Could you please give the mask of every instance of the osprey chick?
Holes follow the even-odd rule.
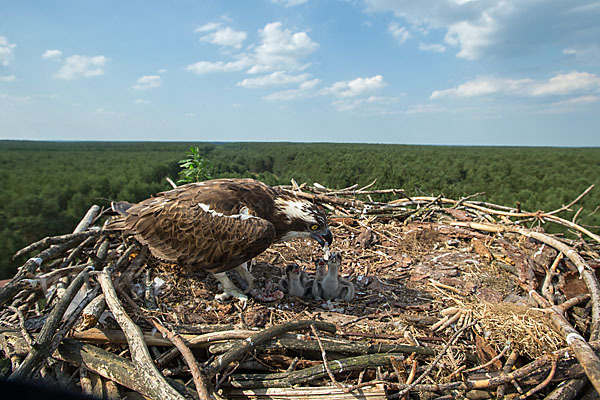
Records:
[[[139,241],[148,247],[153,255],[159,259],[174,262],[213,273],[223,286],[225,292],[216,297],[223,300],[232,296],[244,300],[248,299],[226,275],[225,271],[235,268],[248,283],[248,289],[253,288],[253,278],[247,269],[247,262],[264,251],[274,242],[289,240],[297,237],[314,238],[321,246],[330,245],[333,239],[324,214],[317,206],[285,190],[272,187],[253,179],[217,179],[181,186],[135,204],[124,202],[113,203],[113,209],[121,215],[110,221],[105,228],[131,234]]]

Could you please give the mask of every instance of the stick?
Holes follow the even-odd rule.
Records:
[[[574,250],[565,244],[550,236],[539,232],[535,232],[524,229],[517,231],[524,236],[533,238],[549,245],[560,251],[572,261],[578,269],[581,276],[584,280],[592,297],[592,322],[590,328],[591,333],[590,340],[597,340],[600,336],[600,285],[592,269],[587,264],[583,258]]]
[[[0,289],[0,308],[14,297],[25,285],[22,280],[31,274],[45,262],[65,253],[69,249],[84,239],[84,237],[80,238],[74,239],[65,243],[53,246],[43,251],[34,258],[31,258],[19,268],[17,273],[7,285]]]
[[[560,308],[552,305],[542,296],[533,290],[529,290],[529,294],[539,305],[547,308],[550,312],[550,316],[553,323],[559,330],[573,351],[577,359],[583,368],[588,378],[596,390],[600,393],[600,360],[590,346],[581,335],[577,332],[563,315]],[[527,288],[520,284],[525,289]]]
[[[173,180],[172,180],[168,177],[166,177],[167,182],[170,184],[173,189],[177,188],[177,186]]]
[[[129,349],[137,370],[144,372],[142,382],[148,389],[151,398],[158,400],[173,399],[184,399],[172,386],[167,383],[165,379],[155,366],[148,350],[144,342],[141,330],[129,317],[118,300],[116,293],[110,274],[109,270],[105,270],[97,276],[97,278],[105,295],[105,300],[113,315],[123,330],[127,338]]]
[[[211,343],[225,340],[238,339],[245,339],[255,333],[255,331],[243,330],[231,330],[227,331],[212,332],[205,334],[191,336],[185,334],[184,339],[188,347],[206,347],[206,345]],[[156,361],[158,368],[162,367],[179,355],[179,348],[174,347],[161,355]],[[230,346],[226,351],[230,349]]]
[[[556,214],[562,211],[567,210],[572,206],[578,202],[582,198],[593,189],[595,185],[593,184],[590,186],[574,200],[571,203],[556,210],[546,213],[547,215],[551,215]]]
[[[87,212],[84,217],[79,223],[73,232],[74,233],[79,233],[84,231],[90,226],[92,222],[99,212],[100,208],[98,205],[93,205]]]
[[[88,273],[91,268],[87,268],[79,273],[69,286],[62,298],[60,298],[51,312],[33,346],[33,351],[30,352],[20,366],[10,375],[9,380],[25,380],[32,379],[34,373],[41,362],[50,355],[51,350],[50,344],[61,320],[71,301],[88,277]]]
[[[299,330],[309,328],[312,323],[318,328],[330,332],[335,332],[335,325],[324,322],[308,320],[300,320],[286,323],[274,326],[259,332],[249,337],[245,340],[237,343],[231,350],[219,356],[206,368],[205,373],[209,379],[227,367],[231,363],[238,360],[258,345],[276,336],[285,332]]]
[[[306,368],[289,373],[288,372],[268,374],[242,374],[232,376],[233,380],[228,383],[228,386],[240,388],[275,387],[287,387],[294,385],[302,384],[327,377],[327,373],[322,363],[315,366]],[[390,357],[403,357],[403,354],[393,353],[387,353],[385,354],[373,354],[334,360],[330,366],[332,373],[359,371],[365,368],[373,368],[379,366],[391,365]],[[314,323],[317,321],[310,321]]]
[[[202,373],[194,356],[189,348],[184,343],[180,336],[170,331],[162,325],[155,319],[151,319],[150,321],[155,327],[159,331],[165,336],[178,348],[187,364],[192,374],[198,395],[200,400],[207,400],[211,398],[208,392],[206,380]]]
[[[544,400],[570,400],[574,399],[587,383],[587,379],[583,378],[578,378],[567,381],[564,381],[557,386]]]
[[[33,347],[34,343],[34,339],[31,336],[27,330],[25,326],[25,317],[21,309],[14,307],[9,307],[9,309],[13,312],[17,314],[19,320],[19,324],[20,332],[22,336],[30,347]]]
[[[415,380],[397,393],[393,395],[389,396],[389,399],[395,399],[403,397],[406,393],[410,392],[413,388],[429,374],[433,368],[441,359],[448,350],[461,335],[468,329],[475,325],[475,322],[462,328],[456,332],[432,362],[428,366],[424,372]]]
[[[320,348],[324,367],[330,379],[335,386],[344,391],[347,389],[337,381],[330,368],[327,360],[327,356],[322,344],[317,330],[314,325],[310,325],[311,329],[316,338]]]
[[[145,384],[144,381],[146,372],[138,370],[133,362],[124,358],[113,354],[96,346],[89,344],[85,344],[75,340],[66,338],[63,341],[52,355],[52,357],[66,362],[93,372],[106,378],[114,381],[121,385],[137,392],[149,398],[152,398],[152,393]],[[14,348],[17,353],[25,354],[28,350],[24,348],[26,345],[20,335],[15,331],[1,333],[0,338],[5,344],[9,343]],[[180,384],[176,381],[168,379],[169,383],[175,387],[180,393],[184,394],[188,393],[184,385]]]
[[[62,235],[51,237],[47,237],[43,239],[33,243],[25,247],[20,250],[13,256],[13,260],[23,255],[38,249],[47,247],[54,244],[61,244],[70,242],[78,240],[83,240],[88,237],[93,236],[100,234],[100,230],[92,230],[90,231],[80,232]]]
[[[321,338],[322,344],[326,351],[336,353],[347,355],[360,355],[380,353],[391,353],[389,352],[410,354],[414,353],[424,355],[436,355],[435,351],[431,348],[422,346],[416,346],[401,344],[396,344],[376,343],[372,344],[358,343],[346,340],[329,340]],[[299,352],[311,351],[318,352],[320,349],[317,343],[313,340],[299,339],[290,335],[283,335],[276,339],[263,343],[260,347],[264,349],[282,348]],[[210,353],[215,354],[225,353],[235,346],[237,342],[228,342],[213,345],[209,349]]]
[[[495,361],[500,359],[507,351],[510,347],[510,345],[506,345],[500,353],[486,363],[482,365],[471,368],[464,371],[466,373],[473,372],[478,370],[483,369],[493,364]]]
[[[552,362],[551,370],[546,379],[536,386],[528,391],[524,394],[519,397],[519,399],[523,400],[532,395],[536,393],[544,388],[550,383],[553,378],[556,371],[557,363],[557,359],[553,359]]]

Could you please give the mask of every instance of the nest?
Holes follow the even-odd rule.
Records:
[[[97,395],[124,396],[136,392],[150,398],[272,398],[328,398],[429,398],[437,396],[494,396],[518,394],[541,398],[555,389],[558,383],[582,376],[596,368],[588,356],[600,347],[600,295],[594,270],[598,265],[598,236],[573,222],[556,216],[569,208],[532,213],[464,198],[457,200],[435,197],[407,197],[400,189],[376,190],[349,188],[340,191],[294,184],[288,189],[328,209],[335,250],[342,254],[341,274],[355,285],[356,298],[350,302],[291,297],[269,301],[251,299],[245,306],[236,301],[220,302],[213,297],[219,292],[217,280],[207,274],[192,276],[180,266],[156,261],[135,240],[101,231],[103,213],[95,205],[72,234],[40,240],[16,254],[30,256],[7,286],[0,288],[0,344],[7,362],[2,374],[19,380],[43,377],[46,381]],[[314,273],[313,260],[322,254],[312,242],[297,240],[273,246],[254,260],[251,271],[260,287],[274,286],[288,263],[299,263],[309,275]],[[580,236],[576,241],[546,234],[541,227],[548,222],[566,225]],[[369,197],[381,194],[398,197],[384,204]]]
[[[474,313],[485,339],[499,352],[507,345],[522,355],[526,356],[530,359],[535,359],[544,355],[558,350],[567,344],[556,328],[552,325],[551,320],[546,311],[540,309],[508,303],[481,303],[474,306]]]

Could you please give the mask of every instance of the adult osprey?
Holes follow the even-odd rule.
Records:
[[[225,271],[235,268],[248,283],[249,289],[253,288],[253,278],[247,269],[247,262],[267,249],[272,243],[299,237],[313,238],[322,246],[331,243],[333,239],[324,214],[317,206],[283,189],[271,187],[254,179],[216,179],[197,183],[186,184],[135,204],[124,202],[113,203],[113,209],[121,215],[106,224],[105,229],[122,231],[133,236],[143,244],[148,246],[152,254],[159,259],[178,263],[211,272],[222,284],[224,292],[216,297],[223,300],[232,296],[244,300],[248,299],[226,275]]]

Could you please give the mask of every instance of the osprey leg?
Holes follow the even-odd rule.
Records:
[[[248,298],[229,278],[225,272],[214,273],[215,278],[220,282],[223,287],[223,293],[216,295],[215,298],[217,300],[225,300],[234,297],[238,299],[243,302],[247,302]]]
[[[254,287],[254,279],[253,275],[249,272],[248,267],[248,262],[246,262],[242,264],[235,268],[235,270],[242,278],[247,283],[247,287],[245,291],[247,293],[251,291]]]

